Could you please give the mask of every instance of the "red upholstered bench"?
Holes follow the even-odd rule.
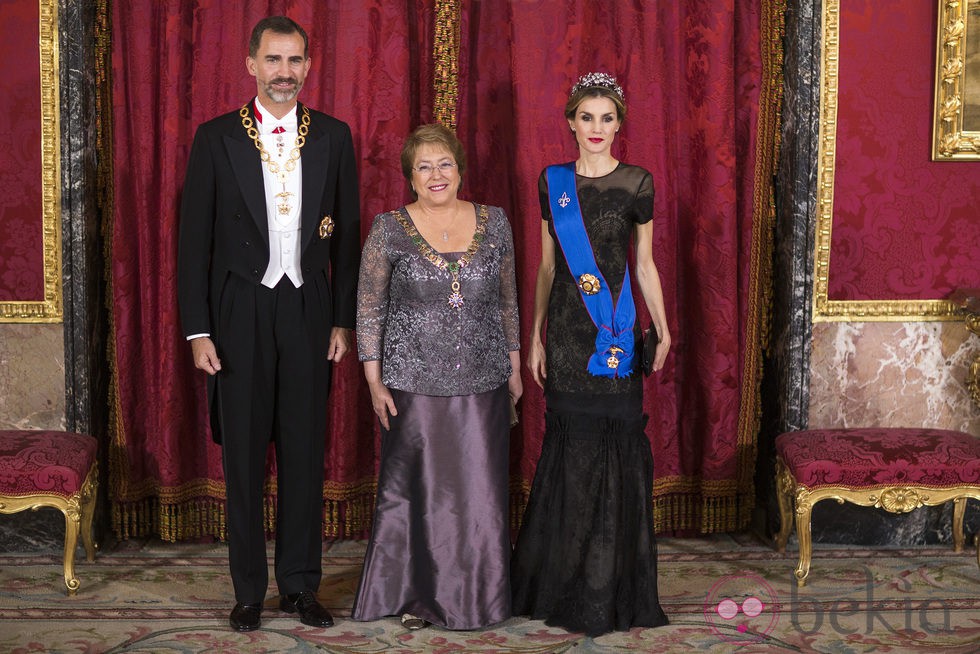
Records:
[[[894,513],[906,513],[924,505],[934,506],[953,500],[953,536],[955,552],[963,551],[963,524],[967,498],[980,499],[980,438],[958,431],[915,428],[862,428],[858,429],[825,429],[784,433],[776,438],[776,476],[781,528],[776,540],[778,551],[784,551],[792,528],[794,514],[799,544],[799,562],[795,572],[798,586],[803,586],[809,573],[811,554],[811,513],[814,504],[825,499],[881,508]],[[980,545],[978,545],[978,565],[980,565]]]
[[[92,525],[97,485],[97,440],[91,436],[59,431],[0,431],[0,513],[12,513],[43,507],[52,507],[64,512],[66,524],[64,555],[64,576],[68,594],[73,596],[80,584],[74,573],[74,560],[77,541],[80,530],[88,561],[94,561],[95,546],[92,536]]]

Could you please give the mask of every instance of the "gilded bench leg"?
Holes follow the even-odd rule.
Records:
[[[963,497],[953,498],[953,510],[952,533],[954,552],[958,553],[963,551],[964,541],[964,536],[963,527],[967,498]]]
[[[777,552],[784,553],[793,525],[793,502],[792,497],[795,490],[795,481],[781,458],[777,457],[776,464],[776,484],[777,500],[780,517],[780,530],[777,535],[775,541]]]
[[[94,562],[96,547],[92,531],[92,526],[96,503],[98,471],[96,462],[90,471],[82,488],[80,504],[81,518],[80,528],[82,541],[85,548],[87,561]]]
[[[69,507],[64,510],[66,531],[65,532],[64,557],[64,577],[67,590],[69,596],[74,595],[81,584],[74,574],[74,559],[80,525],[80,516],[77,504],[69,500]]]
[[[799,545],[799,562],[794,574],[797,580],[798,587],[804,587],[810,568],[812,551],[811,526],[812,505],[810,499],[810,491],[798,488],[795,500],[796,528]]]

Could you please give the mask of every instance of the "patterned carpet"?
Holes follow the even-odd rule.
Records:
[[[324,578],[318,595],[339,620],[332,629],[313,629],[278,611],[274,588],[269,590],[261,630],[247,634],[232,633],[226,622],[233,600],[223,544],[124,543],[98,555],[95,563],[86,563],[80,549],[76,572],[82,584],[76,598],[65,597],[60,553],[52,548],[41,554],[0,553],[0,651],[13,653],[122,652],[185,653],[215,652],[446,653],[497,653],[520,654],[636,652],[980,652],[980,576],[974,552],[955,553],[943,547],[872,551],[817,546],[807,588],[797,590],[792,580],[796,550],[784,556],[751,537],[720,536],[702,539],[660,539],[660,592],[671,626],[608,635],[594,639],[548,627],[541,622],[515,618],[481,631],[451,632],[434,627],[410,633],[394,618],[371,623],[354,623],[348,618],[365,543],[339,542],[325,546]]]

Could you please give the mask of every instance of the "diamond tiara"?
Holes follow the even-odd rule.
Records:
[[[625,100],[622,88],[616,81],[614,77],[606,73],[596,72],[591,72],[580,77],[571,90],[570,95],[573,95],[581,89],[592,87],[603,87],[612,90],[615,94],[619,96],[620,100],[625,102]]]

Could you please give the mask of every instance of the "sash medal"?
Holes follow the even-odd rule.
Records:
[[[584,224],[577,196],[574,163],[549,166],[546,170],[549,192],[549,201],[556,234],[571,273],[576,282],[585,306],[597,330],[595,349],[588,362],[588,370],[592,375],[616,378],[631,375],[635,344],[633,330],[636,315],[627,265],[619,297],[614,306],[611,292],[598,267]]]

